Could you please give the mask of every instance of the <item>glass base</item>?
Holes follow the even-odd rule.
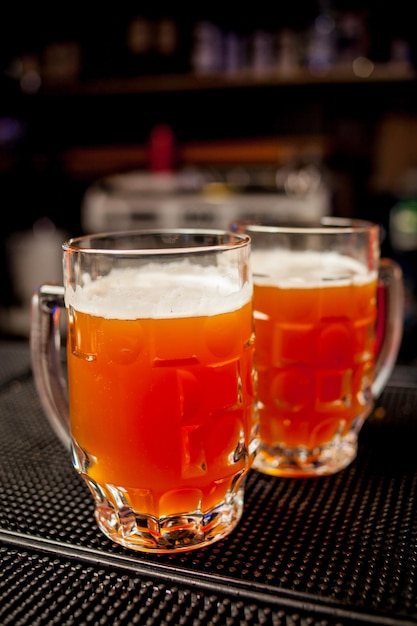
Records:
[[[179,515],[166,516],[161,518],[136,513],[126,506],[118,510],[108,502],[96,503],[95,517],[98,525],[101,530],[110,540],[127,548],[142,552],[163,553],[171,553],[200,548],[206,546],[227,536],[236,526],[242,515],[244,491],[242,486],[234,493],[229,495],[227,500],[205,513],[196,512]]]
[[[347,467],[355,458],[357,454],[357,434],[352,432],[344,437],[339,436],[332,441],[322,446],[311,449],[302,446],[296,447],[290,447],[278,446],[270,448],[261,443],[252,468],[264,474],[281,477],[314,477],[333,474]]]

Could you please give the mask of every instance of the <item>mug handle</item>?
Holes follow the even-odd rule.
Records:
[[[404,314],[404,295],[402,275],[402,271],[398,263],[389,258],[381,258],[379,266],[377,292],[376,357],[374,380],[372,384],[372,392],[374,399],[380,395],[393,371],[399,352],[403,334]]]
[[[62,354],[60,322],[61,310],[65,308],[64,293],[64,286],[46,284],[39,287],[37,291],[32,295],[31,304],[31,318],[30,349],[32,369],[35,384],[40,400],[41,405],[51,425],[59,439],[70,449],[71,438],[70,436],[68,394],[66,377],[62,367]]]
[[[66,448],[70,449],[71,440],[69,422],[68,389],[62,366],[62,354],[60,322],[61,310],[65,308],[64,287],[60,285],[44,284],[32,295],[31,306],[31,323],[30,346],[32,369],[35,383],[40,399],[41,405],[55,432]],[[388,258],[380,259],[377,297],[378,310],[376,332],[377,331],[375,376],[372,386],[373,397],[377,398],[384,388],[393,370],[398,354],[402,338],[404,299],[401,267],[396,262]]]

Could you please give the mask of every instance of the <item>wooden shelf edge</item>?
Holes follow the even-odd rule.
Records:
[[[285,163],[298,156],[311,156],[321,158],[327,154],[329,147],[327,137],[315,135],[303,136],[298,137],[246,139],[199,142],[190,142],[177,147],[177,159],[181,167],[191,166],[266,165],[279,165]],[[147,148],[143,145],[104,145],[102,146],[84,146],[71,148],[60,155],[61,164],[65,172],[72,177],[89,179],[128,170],[143,169],[147,167]]]
[[[275,68],[259,72],[255,72],[251,70],[242,70],[231,73],[209,73],[200,75],[192,73],[157,75],[146,75],[134,77],[91,79],[76,80],[68,83],[50,82],[45,82],[41,90],[44,95],[118,95],[139,93],[178,92],[210,89],[208,90],[262,87],[295,86],[328,84],[390,82],[411,82],[417,79],[417,73],[412,66],[392,63],[371,64],[366,75],[355,72],[353,66],[347,65],[332,68],[321,74],[312,74],[307,68],[301,68],[284,73]]]

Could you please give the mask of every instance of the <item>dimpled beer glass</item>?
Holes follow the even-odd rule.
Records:
[[[391,259],[380,259],[380,233],[377,225],[366,221],[325,218],[319,224],[290,226],[244,222],[231,226],[237,232],[245,232],[251,235],[258,389],[261,444],[254,465],[257,470],[274,476],[305,477],[335,473],[350,464],[357,454],[358,433],[387,381],[397,357],[402,334],[403,314],[402,280],[400,268]]]
[[[94,495],[97,526],[113,541],[131,549],[167,553],[205,546],[227,535],[236,525],[242,514],[245,479],[257,449],[257,417],[251,274],[249,237],[221,231],[178,230],[144,231],[102,234],[71,239],[63,244],[64,286],[42,285],[32,297],[31,355],[35,380],[43,407],[57,433],[71,447],[74,465]],[[60,310],[65,305],[67,320],[67,377],[59,366]]]

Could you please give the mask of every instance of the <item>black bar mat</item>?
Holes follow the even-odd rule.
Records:
[[[5,378],[0,394],[0,623],[5,624],[166,624],[273,624],[291,626],[370,624],[417,624],[417,453],[417,390],[412,369],[403,388],[398,379],[388,387],[362,430],[358,457],[350,467],[335,475],[316,479],[283,479],[264,476],[252,471],[248,477],[244,515],[236,530],[224,540],[203,549],[175,555],[156,555],[133,552],[111,543],[95,526],[91,494],[71,466],[70,455],[55,436],[42,412],[31,377],[27,375],[27,356],[23,349],[20,377]],[[16,597],[23,598],[35,618],[24,617]]]

